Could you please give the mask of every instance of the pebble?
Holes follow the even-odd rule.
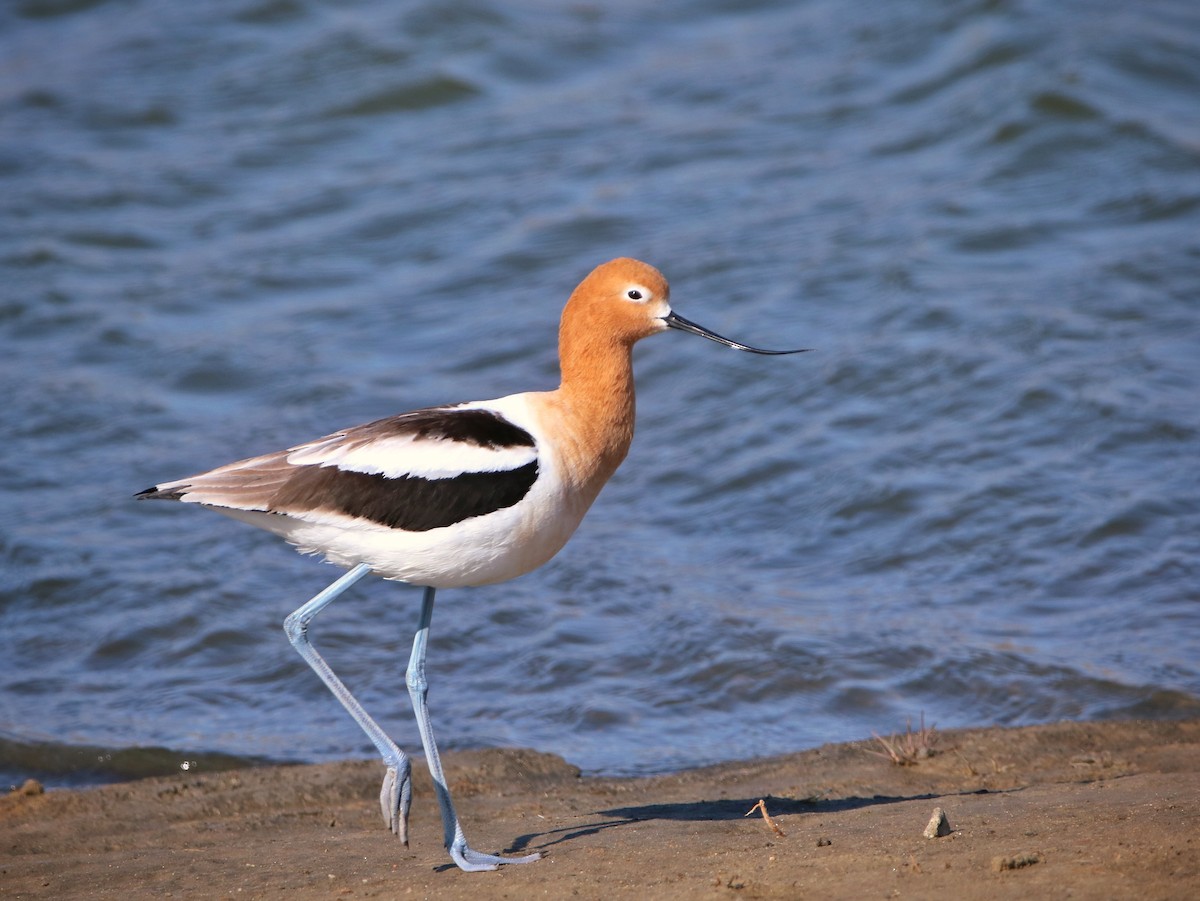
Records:
[[[941,807],[935,807],[930,820],[923,833],[927,839],[933,839],[951,834],[953,830],[944,811]]]
[[[12,788],[12,792],[19,795],[27,796],[40,795],[45,792],[45,788],[37,779],[28,778],[21,786]]]

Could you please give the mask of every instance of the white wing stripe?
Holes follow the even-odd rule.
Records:
[[[349,445],[340,437],[297,447],[287,455],[287,462],[294,465],[335,466],[339,469],[394,478],[413,476],[434,480],[454,478],[465,473],[506,471],[519,468],[537,459],[537,448],[524,446],[494,448],[447,439],[399,435]]]

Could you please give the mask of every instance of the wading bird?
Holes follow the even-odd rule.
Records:
[[[289,449],[240,461],[188,478],[161,483],[136,495],[202,505],[275,533],[306,554],[318,554],[349,571],[286,618],[285,629],[292,644],[370,738],[387,766],[379,801],[386,824],[407,844],[411,786],[411,760],[358,703],[309,641],[308,625],[324,607],[369,573],[425,588],[406,680],[442,814],[445,845],[456,864],[464,870],[489,870],[501,864],[530,862],[541,856],[502,857],[469,848],[445,782],[427,708],[426,649],[436,589],[484,585],[514,578],[543,565],[562,548],[629,449],[634,429],[635,395],[630,351],[637,340],[673,328],[757,355],[803,352],[766,350],[731,341],[677,315],[670,309],[668,282],[653,266],[625,257],[598,266],[575,289],[564,308],[559,333],[561,383],[558,389],[413,411],[353,427]]]

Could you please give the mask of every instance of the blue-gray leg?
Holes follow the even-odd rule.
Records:
[[[307,628],[312,619],[332,601],[370,572],[370,566],[359,564],[287,617],[284,624],[285,631],[292,644],[364,731],[378,750],[387,768],[380,796],[382,815],[388,827],[408,846],[408,817],[411,800],[411,764],[408,757],[367,713],[312,645],[307,636]]]
[[[418,630],[415,635],[406,680],[432,779],[443,819],[445,845],[456,864],[465,871],[494,870],[501,864],[526,863],[539,859],[541,855],[537,853],[521,857],[505,857],[478,852],[469,848],[459,820],[455,812],[434,739],[427,703],[428,685],[425,675],[425,665],[428,636],[432,616],[435,592],[434,588],[425,588]]]

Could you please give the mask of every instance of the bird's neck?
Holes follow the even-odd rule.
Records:
[[[569,439],[565,444],[571,458],[570,466],[577,481],[598,482],[595,487],[596,492],[625,458],[633,438],[635,414],[635,398],[630,345],[602,334],[576,334],[565,328],[560,335],[561,385],[554,394],[556,408]]]

